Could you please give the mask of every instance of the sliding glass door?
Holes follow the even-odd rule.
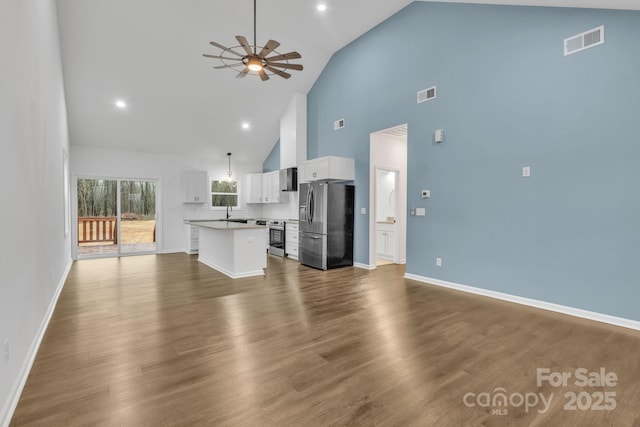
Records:
[[[77,254],[79,258],[147,253],[157,252],[156,181],[148,180],[104,179],[94,178],[77,178]]]

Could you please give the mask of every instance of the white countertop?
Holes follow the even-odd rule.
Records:
[[[196,226],[218,230],[229,230],[252,229],[263,229],[267,227],[265,226],[252,224],[248,224],[235,222],[229,222],[222,220],[216,221],[185,221],[191,225]]]

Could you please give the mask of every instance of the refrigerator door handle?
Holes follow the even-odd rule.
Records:
[[[314,199],[314,192],[311,186],[310,185],[309,203],[309,207],[308,211],[310,216],[309,223],[313,223],[313,219],[315,206]]]
[[[309,213],[310,205],[310,195],[311,187],[309,186],[307,190],[306,200],[306,204],[305,217],[306,222],[310,222],[310,217]]]

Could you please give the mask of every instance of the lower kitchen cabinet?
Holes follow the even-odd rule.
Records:
[[[285,252],[287,256],[297,260],[298,258],[298,237],[299,227],[298,223],[290,222],[285,222]]]
[[[187,225],[188,229],[187,238],[187,253],[194,254],[199,252],[199,227],[195,226]]]

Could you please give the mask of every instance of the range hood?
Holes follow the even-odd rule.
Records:
[[[280,191],[298,191],[297,167],[292,167],[280,170]]]

